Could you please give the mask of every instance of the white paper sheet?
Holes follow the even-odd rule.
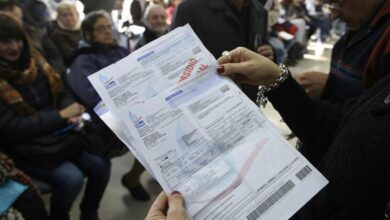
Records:
[[[290,217],[327,184],[327,180],[298,152],[290,146],[258,109],[231,80],[216,75],[216,61],[202,44],[190,27],[185,25],[154,41],[115,64],[92,75],[89,79],[110,110],[115,119],[121,123],[125,133],[131,134],[132,140],[125,140],[127,145],[154,176],[168,194],[176,189],[184,195],[188,212],[194,219],[286,219]]]

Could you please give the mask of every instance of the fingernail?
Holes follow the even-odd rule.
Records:
[[[182,194],[178,191],[174,191],[170,194],[173,195],[180,195]]]
[[[217,68],[217,72],[220,73],[224,73],[225,71],[224,66],[218,66]]]

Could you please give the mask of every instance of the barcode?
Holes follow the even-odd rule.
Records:
[[[296,176],[299,180],[303,180],[308,174],[312,172],[312,169],[307,165],[299,171],[296,175]]]
[[[195,55],[200,52],[201,52],[201,49],[198,47],[196,47],[192,49],[193,54]]]
[[[261,216],[262,215],[277,202],[284,196],[292,189],[296,186],[295,185],[293,181],[289,180],[284,184],[268,198],[258,206],[255,210],[250,213],[247,217],[248,220],[255,220]]]

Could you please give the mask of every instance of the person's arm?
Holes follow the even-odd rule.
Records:
[[[58,97],[58,102],[57,107],[58,109],[62,109],[76,102],[76,100],[74,96],[66,86],[65,85],[62,94],[61,92],[59,99]]]
[[[313,148],[316,147],[316,149],[310,152],[316,153],[323,152],[333,138],[340,121],[344,117],[345,109],[348,109],[348,105],[334,105],[330,103],[312,100],[291,76],[285,82],[281,83],[279,87],[274,89],[267,94],[270,100],[294,133],[306,144]],[[230,52],[230,56],[224,56],[218,59],[220,65],[218,72],[224,75],[231,76],[244,83],[249,83],[253,85],[270,85],[278,79],[281,71],[278,66],[268,59],[244,48],[237,48]],[[305,155],[317,157],[317,155]]]
[[[49,134],[66,125],[66,120],[62,119],[58,110],[39,111],[36,115],[28,116],[21,116],[17,115],[11,107],[4,103],[5,102],[0,101],[0,124],[1,136],[6,140],[11,142],[16,141],[38,137],[44,134]]]
[[[330,100],[333,102],[342,103],[349,99],[353,97],[355,97],[363,92],[364,90],[360,85],[354,84],[336,76],[335,74],[330,73],[325,85],[324,89],[320,97],[321,99],[326,100]]]
[[[101,99],[92,85],[89,81],[87,77],[101,69],[95,61],[90,57],[82,55],[76,59],[70,68],[70,72],[67,76],[67,80],[68,84],[77,97],[81,102],[84,105],[89,109],[93,109],[95,106]]]
[[[303,142],[306,149],[301,149],[302,153],[311,161],[317,161],[325,152],[331,142],[337,131],[338,125],[345,115],[346,109],[348,109],[348,105],[336,105],[326,101],[320,101],[310,98],[294,79],[291,76],[277,88],[269,92],[267,96],[274,107],[280,114],[294,134]]]

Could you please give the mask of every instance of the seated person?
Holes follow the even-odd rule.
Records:
[[[81,38],[80,31],[80,20],[79,15],[76,8],[76,4],[72,2],[65,1],[60,3],[57,8],[57,20],[52,31],[50,36],[52,40],[57,46],[64,60],[65,66],[70,66],[72,58],[75,52],[78,47],[78,44]]]
[[[116,62],[125,57],[129,54],[128,50],[118,45],[117,44],[113,36],[112,25],[109,14],[104,11],[96,11],[88,14],[84,19],[81,25],[82,39],[82,43],[80,43],[80,48],[76,51],[75,58],[71,66],[67,79],[68,84],[78,98],[86,107],[95,122],[101,124],[101,127],[105,127],[105,125],[94,112],[93,109],[101,100],[99,96],[89,81],[87,77],[92,74],[109,65]],[[135,199],[143,201],[148,200],[150,197],[139,182],[139,178],[144,170],[141,164],[137,161],[131,171],[123,176],[122,181],[123,185],[127,188]]]
[[[325,1],[328,5],[333,19],[340,19],[347,24],[348,30],[335,44],[332,51],[330,69],[329,73],[310,71],[296,76],[297,80],[310,96],[333,102],[341,103],[355,96],[359,95],[390,73],[389,69],[382,66],[388,61],[390,49],[390,1],[374,0],[363,0],[359,1],[348,1],[344,4],[339,2],[329,1]]]
[[[14,162],[5,154],[0,151],[0,189],[10,187],[10,181],[16,182],[17,184],[21,184],[27,187],[23,192],[14,190],[8,192],[14,192],[12,196],[17,196],[16,200],[10,206],[4,213],[0,213],[0,220],[11,220],[9,219],[17,220],[38,220],[48,220],[49,218],[43,202],[31,180],[31,179],[20,170],[16,168]]]
[[[80,206],[82,219],[98,219],[98,211],[99,205],[110,176],[110,161],[87,152],[84,149],[84,139],[79,132],[73,129],[78,123],[84,107],[77,103],[63,85],[59,76],[43,58],[38,51],[34,50],[29,43],[28,38],[20,22],[5,13],[0,13],[0,138],[5,146],[3,150],[13,158],[18,167],[28,174],[49,184],[53,189],[50,207],[51,218],[57,220],[68,220],[71,207],[83,187],[85,176],[88,179],[85,192]]]
[[[65,69],[62,57],[56,46],[52,41],[49,36],[46,27],[46,20],[41,23],[36,21],[36,18],[25,12],[30,12],[30,6],[32,7],[32,3],[27,4],[25,9],[25,5],[21,5],[17,0],[5,0],[0,2],[0,11],[9,13],[10,14],[19,21],[23,23],[25,29],[31,41],[32,46],[41,53],[53,68],[61,75],[65,73]],[[39,7],[46,7],[42,2],[38,3]]]
[[[168,27],[167,20],[167,14],[163,6],[155,4],[156,5],[151,5],[145,10],[144,19],[146,27],[145,31],[142,36],[138,43],[136,45],[135,49],[137,49],[156,39],[161,36],[167,33]]]

